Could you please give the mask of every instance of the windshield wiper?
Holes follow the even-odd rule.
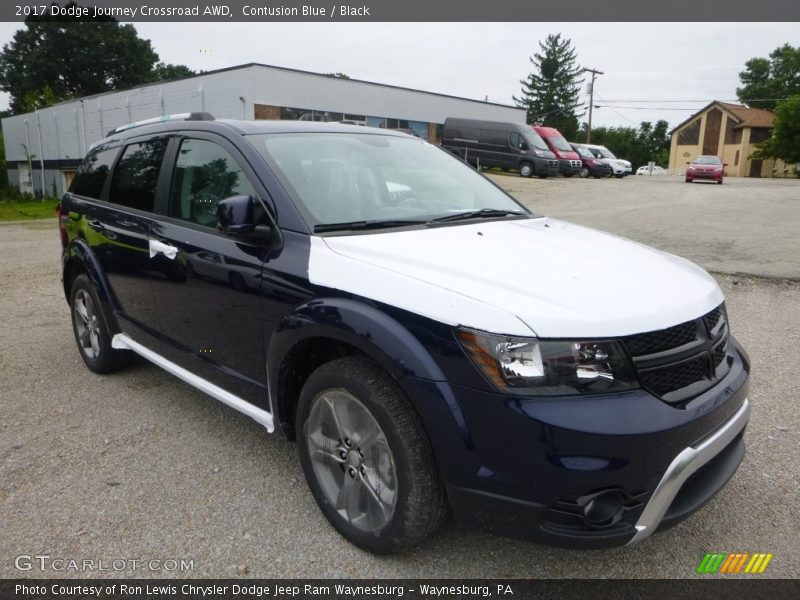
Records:
[[[511,215],[518,216],[522,216],[528,214],[521,211],[489,208],[475,210],[462,212],[432,219],[428,223],[440,223],[480,218],[491,218],[502,217]]]
[[[347,222],[319,224],[314,227],[314,233],[321,233],[342,231],[379,229],[423,224],[428,222],[424,220],[392,219],[385,220],[367,220]]]

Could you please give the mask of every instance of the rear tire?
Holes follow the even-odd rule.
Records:
[[[351,356],[326,363],[311,374],[301,391],[296,418],[296,436],[302,467],[314,499],[330,523],[350,542],[366,550],[379,554],[395,553],[420,543],[433,534],[444,521],[447,511],[444,489],[438,477],[430,444],[417,415],[402,391],[386,373],[365,357]]]
[[[82,274],[75,278],[70,295],[70,302],[73,330],[81,357],[88,368],[94,372],[100,374],[110,373],[121,369],[129,363],[132,354],[128,351],[114,349],[111,345],[111,334],[108,328],[108,322],[101,303],[94,286],[86,275]]]

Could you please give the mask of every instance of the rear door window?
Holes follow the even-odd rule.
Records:
[[[148,212],[152,212],[154,206],[158,179],[168,140],[158,139],[145,142],[131,144],[126,147],[114,171],[109,197],[109,201],[123,206]]]

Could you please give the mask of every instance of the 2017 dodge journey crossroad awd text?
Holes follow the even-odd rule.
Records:
[[[450,514],[465,525],[550,544],[594,548],[634,543],[694,512],[722,488],[740,464],[750,407],[747,397],[748,357],[732,336],[723,296],[712,277],[686,260],[594,230],[532,213],[471,167],[432,144],[401,133],[337,123],[215,120],[204,112],[119,127],[90,149],[59,209],[64,289],[80,354],[90,370],[103,374],[122,368],[135,353],[296,443],[310,491],[329,522],[352,543],[379,554],[399,551],[429,538]]]

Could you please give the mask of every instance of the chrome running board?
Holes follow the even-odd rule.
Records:
[[[269,433],[274,432],[274,422],[272,414],[236,396],[216,385],[194,374],[135,341],[125,334],[119,333],[113,336],[111,346],[116,349],[123,349],[132,351],[192,386],[236,410],[248,416],[266,428]]]
[[[669,466],[656,488],[635,526],[637,532],[627,544],[630,545],[650,536],[657,528],[682,486],[690,476],[715,457],[736,438],[748,423],[751,409],[749,401],[746,397],[741,408],[710,436],[697,445],[688,447],[679,453]]]

